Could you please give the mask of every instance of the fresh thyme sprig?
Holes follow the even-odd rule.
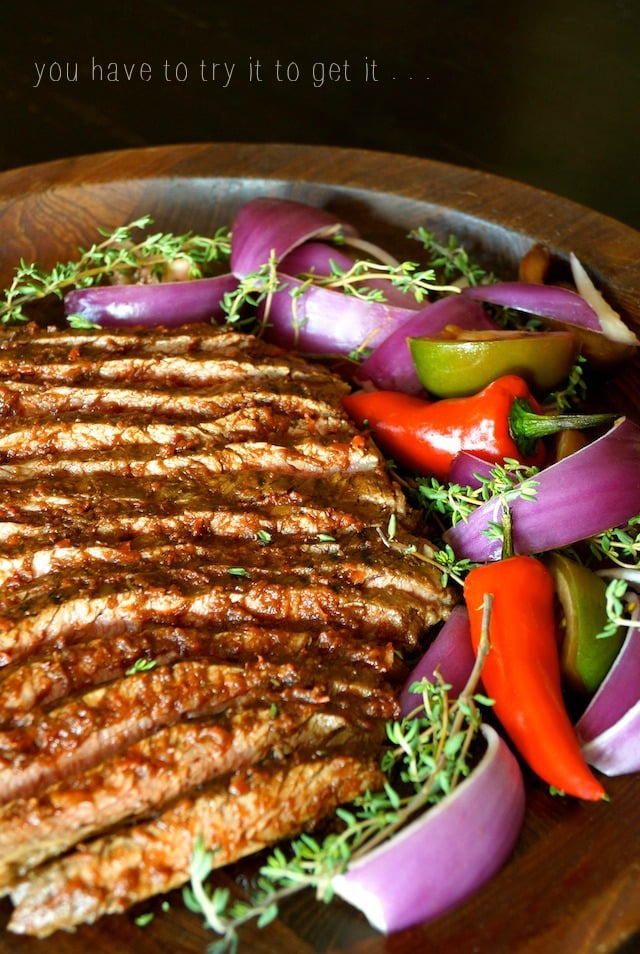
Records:
[[[204,915],[206,925],[221,937],[208,947],[208,954],[235,954],[239,945],[238,929],[254,919],[263,928],[275,918],[283,899],[306,888],[314,888],[318,899],[327,903],[333,896],[333,879],[350,865],[389,837],[417,812],[440,801],[471,771],[471,747],[481,724],[479,704],[490,705],[492,701],[475,692],[488,648],[488,606],[481,645],[474,670],[459,698],[452,701],[448,695],[449,686],[441,680],[431,683],[424,679],[411,687],[417,695],[417,707],[408,717],[387,725],[388,746],[380,763],[386,781],[380,791],[363,795],[349,808],[339,808],[336,813],[339,828],[319,840],[305,833],[292,842],[289,853],[277,846],[261,868],[254,896],[248,901],[233,898],[226,887],[209,888],[205,883],[213,867],[216,852],[207,850],[201,838],[196,839],[190,867],[191,886],[184,889],[184,900],[189,909]]]
[[[384,289],[367,287],[366,282],[372,279],[388,281],[390,285],[414,297],[417,303],[423,302],[429,292],[446,293],[458,293],[460,288],[436,283],[434,271],[422,269],[416,262],[405,262],[394,264],[363,260],[356,261],[347,269],[342,268],[332,261],[330,274],[324,276],[313,273],[304,273],[297,276],[295,281],[289,281],[278,273],[276,255],[272,253],[268,262],[256,271],[248,274],[239,280],[237,288],[225,295],[222,302],[222,308],[228,322],[235,323],[248,311],[250,317],[258,306],[262,305],[261,328],[269,322],[270,300],[275,293],[287,289],[293,300],[293,320],[295,333],[303,327],[304,319],[297,314],[296,304],[310,287],[314,286],[342,292],[368,302],[386,301]],[[358,354],[352,357],[361,359],[365,354],[369,342],[364,341],[358,349]]]
[[[386,301],[385,291],[379,288],[367,288],[366,281],[383,279],[404,293],[413,295],[417,303],[422,303],[429,292],[448,293],[459,293],[460,289],[456,285],[439,282],[432,268],[424,269],[417,262],[406,261],[394,265],[366,260],[357,260],[346,270],[331,261],[331,274],[327,276],[305,276],[319,286],[342,291],[368,301]]]
[[[622,627],[626,629],[630,627],[640,628],[640,620],[632,615],[637,608],[637,598],[634,592],[632,599],[627,599],[628,583],[624,578],[613,578],[608,583],[605,595],[607,622],[596,638],[606,638],[612,636]]]
[[[150,216],[143,216],[129,224],[110,231],[99,229],[99,234],[105,238],[86,249],[79,249],[79,256],[76,260],[56,264],[49,272],[38,265],[21,260],[0,305],[0,322],[9,323],[27,320],[25,309],[28,305],[51,296],[61,299],[67,290],[92,286],[119,275],[126,276],[134,282],[143,273],[148,278],[156,278],[168,268],[179,264],[182,271],[190,278],[202,277],[211,264],[226,261],[230,253],[230,234],[228,228],[221,228],[211,238],[191,233],[179,235],[158,232],[138,238],[136,233],[149,227],[153,221]]]
[[[577,404],[584,400],[587,394],[587,387],[584,374],[586,360],[583,355],[578,355],[572,367],[564,387],[549,394],[545,403],[556,408],[559,412],[571,410]]]
[[[612,635],[621,627],[629,627],[640,628],[640,620],[632,615],[637,609],[637,589],[640,584],[640,515],[636,515],[625,526],[613,528],[592,537],[587,542],[590,555],[600,562],[604,560],[611,566],[602,573],[609,579],[606,591],[606,608],[607,622],[599,636],[603,638]],[[629,595],[630,583],[636,586]]]
[[[154,659],[149,659],[145,657],[140,657],[135,660],[131,667],[126,670],[125,675],[134,675],[141,672],[150,671],[157,667],[158,661]]]
[[[277,261],[273,250],[268,261],[264,263],[259,269],[240,278],[236,288],[223,296],[221,307],[228,323],[236,324],[244,317],[246,308],[250,311],[249,318],[250,322],[254,320],[253,314],[261,303],[265,303],[262,321],[263,327],[268,321],[270,300],[277,291],[285,290],[287,283],[277,272]]]
[[[604,558],[619,567],[633,569],[640,569],[640,515],[636,515],[624,526],[609,529],[602,533],[589,538],[588,543],[591,554],[597,559]]]
[[[473,488],[454,483],[449,484],[441,482],[435,477],[417,479],[415,483],[418,501],[428,516],[438,515],[448,527],[467,519],[474,510],[491,498],[501,498],[507,503],[518,498],[535,500],[537,483],[536,478],[537,468],[525,465],[512,458],[506,458],[503,462],[492,466],[488,475],[477,474],[480,486]]]
[[[455,236],[450,235],[446,244],[439,241],[434,233],[423,227],[419,227],[410,233],[410,237],[419,241],[429,256],[430,267],[440,275],[443,281],[469,285],[476,285],[493,281],[493,276],[476,263],[472,262],[466,249],[462,247]]]

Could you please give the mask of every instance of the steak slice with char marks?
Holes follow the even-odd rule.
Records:
[[[85,386],[103,382],[107,384],[136,381],[153,386],[193,387],[232,386],[237,389],[288,386],[299,384],[302,388],[313,387],[316,382],[328,384],[326,375],[318,367],[291,360],[274,349],[266,352],[258,348],[254,354],[228,352],[181,355],[138,354],[107,356],[88,355],[76,358],[75,354],[49,354],[33,355],[31,348],[10,356],[0,351],[0,380],[19,380]],[[334,378],[333,391],[337,390]]]
[[[211,351],[219,353],[231,349],[238,353],[244,352],[252,354],[258,350],[263,354],[272,351],[281,354],[279,350],[261,342],[250,336],[232,329],[213,328],[205,324],[186,325],[179,329],[165,333],[160,328],[151,333],[145,328],[124,328],[80,330],[61,329],[54,327],[45,330],[34,323],[26,326],[7,327],[0,341],[0,355],[4,352],[23,355],[26,351],[35,362],[42,361],[44,355],[57,354],[64,357],[71,353],[77,356],[82,353],[97,355],[129,353],[133,350],[157,354],[185,354]]]
[[[31,868],[104,830],[130,819],[151,814],[186,792],[245,766],[270,757],[281,758],[300,747],[325,745],[348,727],[346,716],[319,710],[320,706],[280,705],[276,709],[255,706],[227,713],[215,720],[178,723],[162,729],[108,758],[92,769],[61,780],[36,799],[20,798],[0,808],[0,892]]]
[[[184,476],[195,477],[199,474],[232,474],[249,469],[283,474],[313,476],[328,473],[359,473],[373,471],[379,466],[378,456],[366,447],[361,437],[356,436],[348,443],[323,441],[311,438],[302,439],[283,445],[260,440],[226,444],[189,454],[176,452],[159,455],[153,445],[136,445],[134,457],[130,450],[126,456],[114,456],[108,451],[81,451],[65,456],[46,453],[41,457],[13,463],[0,464],[0,480],[20,481],[36,477],[43,471],[62,479],[67,476],[100,475],[107,480],[114,476],[131,478],[162,477],[180,479]]]
[[[78,517],[87,512],[95,513],[97,519],[135,513],[145,516],[179,514],[186,510],[248,509],[252,512],[261,507],[280,507],[292,510],[302,509],[339,508],[369,525],[375,522],[375,510],[380,511],[380,523],[387,521],[391,512],[404,517],[406,510],[403,498],[380,470],[349,474],[337,471],[316,475],[274,473],[261,470],[245,470],[232,474],[212,474],[199,469],[195,474],[181,473],[178,480],[169,482],[156,477],[140,477],[134,480],[125,475],[111,475],[107,488],[102,478],[87,474],[66,474],[63,483],[55,476],[44,472],[20,482],[0,481],[0,519],[34,519],[36,515],[51,514],[53,520],[61,520],[66,513]]]
[[[312,396],[309,388],[296,383],[281,386],[278,391],[264,389],[242,390],[214,387],[200,389],[178,390],[151,389],[145,385],[117,384],[106,386],[77,386],[38,384],[26,382],[3,381],[0,385],[0,430],[11,428],[12,419],[26,418],[37,421],[53,417],[89,419],[91,415],[122,415],[135,413],[153,420],[189,420],[196,416],[202,420],[216,420],[247,408],[268,408],[291,417],[307,417],[311,423],[324,414],[330,417],[336,413],[335,404],[336,390],[326,386],[320,395]]]
[[[354,723],[361,705],[366,717],[391,718],[398,712],[394,697],[369,670],[359,674],[353,667],[320,664],[314,662],[274,664],[258,660],[248,667],[203,660],[183,660],[171,665],[160,665],[149,671],[138,672],[72,698],[47,713],[32,712],[32,718],[20,726],[0,731],[0,803],[29,796],[71,772],[83,771],[161,727],[185,719],[210,715],[251,699],[304,701],[311,705],[331,704],[342,710],[350,704]]]
[[[4,433],[0,430],[0,460],[6,462],[18,460],[33,460],[53,454],[70,454],[87,451],[108,451],[132,447],[152,447],[159,455],[172,451],[180,454],[227,444],[229,433],[233,433],[236,440],[264,440],[267,436],[271,441],[286,444],[304,438],[312,432],[317,438],[348,439],[350,429],[344,420],[319,409],[319,418],[304,417],[292,418],[285,412],[274,411],[271,407],[235,411],[214,421],[196,419],[193,423],[167,421],[147,423],[140,421],[140,416],[122,417],[112,421],[97,422],[93,420],[63,420],[39,422]]]
[[[97,572],[104,579],[117,580],[123,567],[128,579],[135,586],[135,574],[160,564],[170,570],[193,567],[213,578],[225,574],[237,566],[238,542],[231,537],[176,536],[170,542],[159,535],[148,535],[116,545],[94,543],[90,545],[73,545],[67,541],[46,549],[18,553],[12,557],[0,558],[0,584],[23,587],[44,577],[39,586],[31,588],[32,595],[57,589],[56,576],[83,567],[88,577]],[[421,567],[407,562],[402,553],[392,550],[381,559],[376,530],[365,530],[361,534],[347,533],[337,537],[303,540],[284,535],[270,540],[268,545],[253,551],[251,568],[251,579],[272,578],[274,565],[292,577],[302,576],[310,583],[345,582],[366,587],[388,588],[421,595],[425,593],[425,574]],[[6,611],[12,601],[8,590],[7,599],[0,604]]]
[[[86,847],[47,864],[17,884],[10,894],[16,907],[8,926],[15,932],[45,937],[60,929],[95,920],[104,914],[121,912],[137,902],[185,884],[189,879],[189,864],[197,838],[202,838],[207,846],[215,850],[212,863],[218,868],[300,831],[358,795],[380,786],[380,775],[374,760],[361,753],[357,756],[339,752],[305,759],[301,754],[283,762],[264,763],[233,774],[226,782],[215,783],[197,797],[186,796],[153,820],[91,842]]]
[[[333,656],[350,665],[369,668],[391,676],[397,671],[404,673],[391,641],[372,642],[351,631],[334,628],[273,628],[239,624],[232,629],[217,629],[208,623],[198,628],[145,626],[135,633],[124,633],[104,639],[98,637],[33,655],[23,662],[0,670],[0,728],[24,724],[31,710],[37,706],[49,708],[56,701],[84,690],[122,677],[138,665],[154,666],[188,658],[209,658],[251,666],[258,658],[276,662],[301,660],[310,657],[321,663],[324,656]]]
[[[353,428],[340,405],[347,386],[327,369],[241,333],[204,327],[164,331],[46,331],[32,326],[0,332],[0,799],[0,875],[16,906],[10,929],[45,936],[185,883],[195,839],[202,834],[221,865],[319,822],[340,803],[381,782],[377,764],[383,749],[384,723],[398,712],[397,692],[406,669],[398,658],[448,613],[455,600],[429,562],[417,519],[372,442]],[[396,538],[385,540],[392,519]]]
[[[421,634],[437,622],[442,609],[435,598],[427,602],[406,594],[318,584],[305,584],[304,580],[254,581],[239,579],[232,586],[223,580],[207,582],[202,576],[196,584],[178,573],[157,572],[135,575],[128,587],[126,574],[121,575],[121,588],[96,580],[77,580],[76,587],[65,575],[60,581],[60,590],[19,603],[20,592],[9,614],[5,612],[0,620],[0,666],[22,659],[42,646],[61,646],[94,632],[105,637],[138,630],[148,622],[176,625],[232,624],[331,625],[395,640],[399,647],[415,647]]]

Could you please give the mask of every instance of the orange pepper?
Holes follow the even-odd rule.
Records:
[[[486,692],[494,701],[494,711],[524,760],[546,782],[569,795],[588,800],[600,800],[606,797],[604,788],[591,771],[583,757],[577,735],[568,715],[563,698],[554,611],[554,584],[552,576],[542,563],[534,557],[517,555],[471,569],[464,582],[464,598],[469,614],[472,643],[477,653],[482,636],[485,594],[492,594],[489,622],[489,651],[483,666],[482,679]]]

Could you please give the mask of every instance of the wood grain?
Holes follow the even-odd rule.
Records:
[[[77,247],[94,241],[97,227],[111,228],[149,212],[159,229],[209,231],[230,221],[236,209],[253,195],[274,194],[326,205],[356,224],[364,235],[407,257],[416,255],[415,245],[405,237],[411,228],[422,224],[444,235],[455,233],[474,255],[505,277],[514,276],[518,259],[533,241],[544,241],[553,251],[555,276],[566,276],[568,251],[576,252],[613,304],[640,331],[640,234],[621,224],[561,198],[492,175],[406,156],[322,147],[232,144],[198,144],[133,150],[70,159],[0,174],[0,280],[6,284],[19,257],[48,264],[74,255]],[[595,805],[550,798],[543,785],[527,775],[528,807],[524,831],[512,858],[502,872],[464,905],[434,923],[387,938],[373,932],[361,916],[339,901],[326,908],[306,895],[286,904],[281,919],[264,932],[248,927],[240,950],[270,954],[405,954],[453,951],[481,954],[538,954],[568,949],[578,954],[610,954],[640,945],[640,776],[606,780],[611,803]],[[203,952],[211,936],[175,895],[170,897],[171,910],[163,913],[160,900],[143,906],[157,914],[144,930],[134,926],[134,915],[107,918],[74,934],[40,941],[0,933],[0,952],[77,954],[136,950],[140,954]],[[640,376],[635,364],[601,386],[620,411],[637,417],[640,409]],[[221,882],[251,870],[252,862],[220,875]],[[0,909],[6,922],[7,903]]]

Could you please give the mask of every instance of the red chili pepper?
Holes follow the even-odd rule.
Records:
[[[543,415],[541,407],[531,394],[525,381],[517,375],[505,375],[497,379],[477,394],[469,397],[443,399],[432,402],[426,399],[393,391],[360,391],[342,398],[344,407],[358,425],[367,425],[381,450],[400,464],[419,473],[434,474],[439,480],[446,480],[454,458],[461,451],[471,452],[492,463],[502,462],[506,458],[512,458],[526,464],[541,466],[545,460],[545,450],[541,437],[561,430],[610,422],[613,415]]]
[[[483,666],[482,679],[486,692],[494,701],[495,713],[525,761],[545,781],[568,794],[587,800],[600,800],[606,797],[605,790],[590,770],[582,754],[577,736],[569,717],[563,700],[554,611],[554,584],[551,575],[540,561],[531,556],[512,556],[471,569],[464,581],[464,598],[469,613],[472,643],[477,653],[482,636],[485,594],[492,594],[489,622],[489,651]]]

